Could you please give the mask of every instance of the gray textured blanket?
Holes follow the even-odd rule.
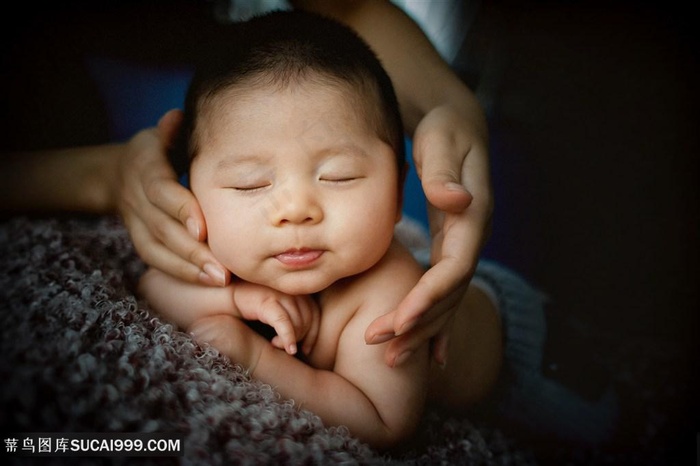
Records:
[[[418,464],[534,464],[535,456],[497,429],[429,412],[416,440],[408,450],[390,455],[379,454],[354,439],[343,429],[324,427],[318,417],[279,397],[272,388],[247,377],[243,371],[211,348],[199,346],[188,335],[161,321],[134,297],[133,287],[143,268],[121,223],[115,218],[84,219],[30,219],[19,217],[0,223],[0,420],[3,432],[168,432],[183,436],[184,458],[139,458],[66,460],[68,464]],[[634,429],[618,448],[600,453],[564,452],[555,464],[666,464],[668,449],[662,442],[675,435],[664,405],[682,400],[683,387],[674,383],[676,391],[669,395],[668,382],[673,353],[653,364],[640,357],[649,345],[638,345],[618,350],[622,362],[616,365],[620,388],[629,387],[625,396]],[[10,463],[27,464],[27,459],[6,454]],[[634,364],[625,359],[632,353],[636,357]]]
[[[318,417],[307,411],[298,411],[292,402],[281,399],[272,388],[247,377],[243,371],[211,348],[199,346],[186,334],[161,321],[134,297],[133,286],[143,266],[136,256],[124,227],[116,219],[80,220],[33,220],[18,218],[5,223],[0,231],[1,256],[0,281],[0,326],[1,338],[0,379],[2,383],[0,415],[5,432],[175,432],[184,436],[185,464],[310,464],[399,463],[430,464],[441,461],[456,462],[529,464],[533,461],[529,453],[516,451],[499,431],[478,428],[464,420],[427,420],[423,431],[425,447],[392,456],[381,455],[351,437],[344,429],[325,428]],[[129,463],[144,463],[149,459],[131,458]]]

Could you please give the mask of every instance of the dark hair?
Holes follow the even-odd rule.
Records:
[[[380,138],[394,149],[400,174],[404,172],[405,160],[404,132],[396,96],[390,78],[371,49],[353,30],[334,20],[315,14],[297,11],[278,11],[254,18],[248,21],[231,25],[225,40],[209,50],[196,68],[186,96],[183,124],[170,154],[175,169],[181,174],[186,173],[198,150],[194,134],[198,112],[202,105],[219,92],[244,81],[251,85],[275,85],[283,87],[308,77],[321,78],[326,83],[348,85],[366,95],[370,104],[365,104],[367,115],[371,118]]]

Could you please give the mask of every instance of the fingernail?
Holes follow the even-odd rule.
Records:
[[[392,333],[383,333],[385,334],[381,334],[375,335],[370,339],[368,343],[371,344],[379,344],[384,343],[394,338],[396,334]]]
[[[452,191],[460,191],[465,192],[466,190],[463,185],[453,182],[449,182],[445,184],[445,188]]]
[[[444,370],[448,362],[449,346],[449,342],[448,338],[440,338],[437,345],[435,350],[436,352],[436,358],[440,367]]]
[[[397,357],[394,362],[394,367],[399,366],[406,362],[410,357],[412,355],[412,351],[406,351],[397,356]]]
[[[292,344],[288,346],[288,348],[287,352],[291,355],[295,355],[297,352],[297,346],[296,344]]]
[[[400,328],[398,332],[396,332],[396,336],[402,335],[411,330],[417,323],[419,319],[420,318],[415,318],[413,319],[408,321],[403,324]]]
[[[203,271],[208,275],[209,275],[214,282],[218,286],[225,286],[225,273],[220,267],[210,263],[206,263],[203,267]]]
[[[195,219],[191,217],[187,219],[186,223],[186,227],[190,235],[194,237],[195,239],[199,241],[199,233],[200,233],[198,224],[195,220]]]
[[[198,280],[203,284],[207,286],[218,286],[218,284],[214,282],[214,281],[211,276],[206,273],[202,271],[200,271],[198,276]]]

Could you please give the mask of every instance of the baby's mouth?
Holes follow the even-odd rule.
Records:
[[[304,268],[312,265],[322,256],[324,252],[323,250],[304,248],[293,248],[273,256],[284,265],[295,268]]]

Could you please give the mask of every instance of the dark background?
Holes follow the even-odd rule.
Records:
[[[474,33],[473,54],[483,65],[482,84],[492,121],[493,167],[497,195],[496,226],[490,252],[518,264],[524,272],[564,302],[567,309],[629,333],[653,333],[692,341],[697,335],[698,292],[697,205],[698,167],[698,44],[687,22],[690,11],[672,3],[653,5],[636,2],[514,2],[483,5]],[[478,37],[488,43],[478,46]]]
[[[484,254],[510,264],[551,295],[553,312],[572,316],[593,338],[568,342],[582,355],[606,350],[623,360],[616,377],[635,381],[622,390],[623,431],[652,430],[623,399],[653,406],[654,415],[664,419],[661,436],[665,435],[671,460],[660,464],[686,464],[680,457],[692,458],[700,429],[697,395],[699,391],[698,210],[698,159],[700,155],[698,105],[698,43],[690,9],[679,2],[483,2],[456,67],[477,92],[488,111],[491,128],[491,152],[496,204],[493,235]],[[619,442],[623,449],[633,450],[651,440],[632,434]],[[583,371],[573,378],[582,385],[590,374]],[[642,464],[657,464],[651,454]]]
[[[453,67],[476,92],[487,111],[491,130],[491,153],[496,205],[493,234],[483,254],[515,268],[552,297],[554,310],[570,316],[616,349],[635,341],[664,353],[656,357],[674,367],[665,385],[691,387],[684,392],[693,394],[668,407],[669,429],[683,437],[682,447],[696,448],[698,430],[697,392],[698,356],[698,154],[698,51],[690,7],[674,3],[553,1],[483,2],[470,11],[469,34]],[[2,51],[3,149],[36,149],[98,143],[128,137],[113,121],[113,109],[98,78],[120,75],[111,66],[129,63],[126,74],[146,71],[137,85],[147,94],[160,86],[159,76],[175,72],[172,94],[157,97],[164,101],[176,99],[187,78],[186,67],[195,61],[215,34],[207,2],[70,2],[45,5],[22,4],[14,14],[4,14],[5,39]],[[162,111],[125,117],[129,127],[138,128],[154,124]],[[117,59],[95,70],[94,58]],[[579,352],[595,351],[583,345]]]

